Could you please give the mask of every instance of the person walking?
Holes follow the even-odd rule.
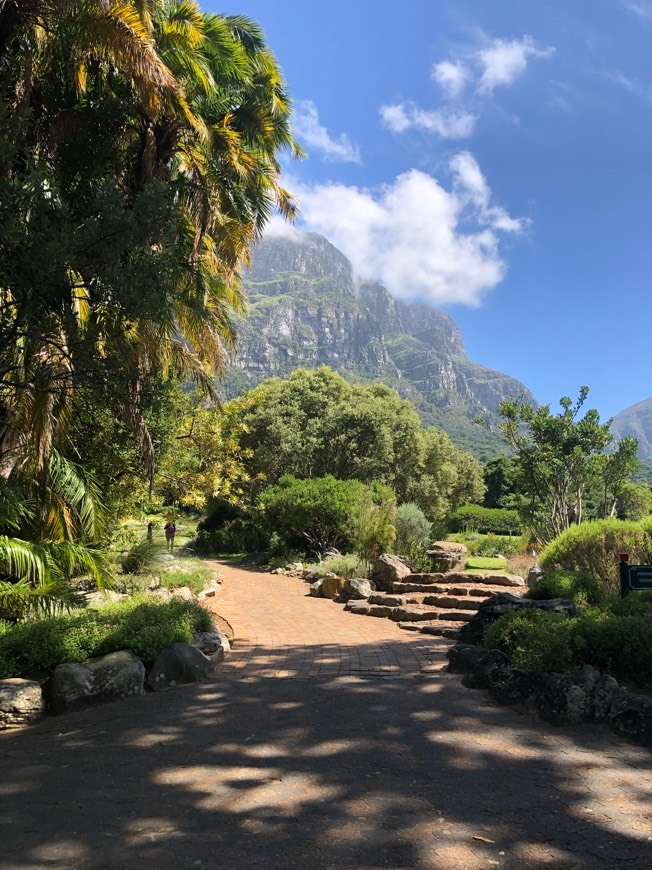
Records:
[[[147,541],[151,543],[152,541],[153,543],[153,523],[150,521],[147,526]]]
[[[174,543],[174,539],[176,532],[176,528],[175,523],[171,520],[169,520],[164,527],[167,549],[171,553],[173,550]]]

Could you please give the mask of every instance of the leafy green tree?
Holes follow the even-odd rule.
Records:
[[[359,544],[365,548],[369,543],[367,527],[361,532],[364,521],[362,515],[369,504],[378,505],[381,510],[377,516],[380,525],[391,512],[391,498],[386,488],[367,487],[358,480],[339,480],[330,475],[311,479],[298,479],[289,475],[282,478],[276,485],[268,487],[260,493],[259,503],[271,528],[286,538],[289,543],[302,545],[320,553],[331,547],[350,547],[359,532]]]
[[[589,391],[588,387],[582,387],[576,404],[567,396],[560,400],[561,412],[552,415],[549,404],[535,409],[521,401],[504,401],[497,410],[503,421],[498,425],[515,454],[514,464],[519,495],[518,508],[524,522],[533,532],[540,544],[546,544],[573,525],[582,523],[584,516],[587,492],[591,486],[600,483],[605,493],[604,506],[609,505],[609,494],[617,493],[635,469],[636,439],[623,439],[612,454],[604,454],[612,440],[608,422],[601,425],[598,411],[591,409],[580,415]]]
[[[514,469],[511,459],[504,457],[500,457],[489,460],[484,466],[483,475],[486,490],[482,506],[489,508],[513,508],[516,491],[514,477]]]

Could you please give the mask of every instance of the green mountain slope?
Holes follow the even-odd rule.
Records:
[[[626,436],[632,436],[638,439],[638,455],[640,460],[652,460],[652,398],[648,398],[625,409],[614,417],[611,426],[611,430],[616,440],[619,440]]]
[[[258,245],[250,272],[244,277],[250,303],[249,317],[241,323],[238,355],[222,389],[228,398],[270,376],[286,376],[300,365],[311,369],[325,363],[353,381],[369,382],[380,379],[414,402],[425,422],[444,428],[459,445],[484,459],[506,452],[500,439],[473,421],[479,416],[495,426],[497,407],[504,398],[522,395],[534,404],[534,397],[519,381],[468,360],[457,324],[444,311],[424,304],[403,302],[393,298],[384,287],[374,283],[356,284],[350,261],[324,238],[316,234],[294,233],[288,236],[266,238]]]

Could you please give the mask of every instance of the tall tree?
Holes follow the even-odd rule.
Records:
[[[582,387],[575,403],[567,396],[560,400],[561,412],[552,414],[548,405],[535,409],[521,401],[506,401],[500,405],[498,412],[502,419],[500,428],[515,454],[514,465],[519,495],[518,508],[524,522],[533,532],[540,544],[545,545],[572,525],[581,523],[584,518],[587,490],[597,482],[603,484],[604,506],[610,508],[610,494],[617,494],[637,467],[635,439],[627,438],[622,440],[615,451],[610,454],[604,453],[613,440],[609,430],[610,421],[602,424],[595,408],[581,413],[589,392],[589,387]]]

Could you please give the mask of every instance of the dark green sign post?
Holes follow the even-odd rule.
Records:
[[[628,565],[628,554],[622,553],[619,555],[620,563],[619,565],[620,575],[621,597],[625,597],[631,591],[652,590],[652,565]]]

